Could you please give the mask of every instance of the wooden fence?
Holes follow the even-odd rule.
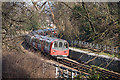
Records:
[[[112,53],[120,53],[120,49],[117,47],[115,47],[107,45],[96,44],[87,42],[74,40],[75,41],[66,40],[70,43],[68,44],[75,47],[77,46],[78,47],[83,47],[87,48],[96,49],[102,51],[106,51]]]

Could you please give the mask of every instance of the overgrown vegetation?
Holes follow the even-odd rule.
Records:
[[[16,47],[18,45],[12,45],[14,44],[8,45],[7,41],[10,37],[12,39],[14,35],[16,40],[16,36],[20,37],[19,36],[17,32],[27,31],[31,31],[43,28],[47,26],[48,29],[50,23],[52,22],[55,24],[58,30],[58,37],[65,39],[74,40],[78,40],[96,43],[109,45],[113,46],[120,47],[120,36],[119,38],[120,32],[120,28],[118,16],[118,9],[119,11],[118,3],[87,3],[81,2],[83,3],[78,2],[70,3],[58,2],[50,3],[50,5],[52,8],[52,10],[48,10],[51,9],[43,6],[47,3],[45,2],[41,5],[37,4],[37,2],[32,4],[27,2],[3,2],[2,5],[2,27],[3,31],[2,36],[2,43],[4,47],[3,46],[4,49],[9,48],[14,50],[15,49],[19,52],[21,52],[21,50]],[[89,79],[99,79],[101,78],[101,74],[95,74],[97,73],[90,70],[93,75],[89,76]],[[80,78],[85,77],[81,75]],[[40,6],[39,7],[37,6],[36,8],[36,4]],[[52,12],[53,9],[54,15]]]
[[[108,45],[119,47],[120,47],[120,36],[119,38],[120,32],[120,26],[118,21],[119,21],[118,13],[119,7],[118,8],[118,3],[109,3],[111,2],[105,3],[96,3],[98,2],[92,3],[87,3],[81,2],[83,3],[78,2],[74,3],[64,3],[60,2],[62,3],[56,3],[56,7],[55,7],[57,11],[55,13],[56,16],[55,16],[59,23],[58,22],[57,27],[59,27],[60,34],[59,37],[63,36],[62,37],[63,39],[74,40],[79,40],[83,41],[96,43]],[[62,7],[58,7],[59,6],[63,6]]]
[[[109,78],[107,77],[106,77],[100,73],[99,74],[95,68],[92,69],[94,70],[90,69],[89,69],[88,73],[89,71],[90,75],[84,75],[86,74],[82,75],[79,75],[75,77],[74,78],[78,80],[84,79],[83,80],[85,79],[90,80],[105,80]]]
[[[73,48],[80,49],[80,50],[89,52],[101,55],[105,55],[110,57],[115,58],[115,57],[120,58],[120,55],[116,53],[112,54],[114,53],[110,53],[108,52],[95,50],[82,47],[71,47]]]
[[[49,24],[46,20],[48,19],[47,14],[43,11],[42,10],[40,14],[37,10],[36,12],[36,10],[32,4],[31,5],[27,5],[31,3],[19,2],[3,2],[2,5],[2,23],[3,37],[2,35],[3,39],[3,43],[5,38],[6,39],[8,37],[13,38],[11,37],[17,35],[19,36],[17,32],[18,30],[18,32],[25,31],[31,31],[35,30],[40,29]]]

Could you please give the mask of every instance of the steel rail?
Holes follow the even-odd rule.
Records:
[[[120,78],[120,74],[116,72],[105,70],[98,68],[87,65],[83,64],[71,59],[63,58],[65,59],[58,59],[58,62],[65,65],[75,69],[82,72],[82,73],[89,74],[93,74],[89,72],[91,68],[92,71],[93,69],[93,73],[96,69],[97,73],[99,73],[106,77],[106,76],[111,79],[118,79],[119,80]],[[15,44],[19,45],[19,48],[22,41],[18,40],[17,41],[16,39]],[[48,56],[50,55],[46,55],[44,56]],[[94,71],[94,69],[95,69],[95,70]]]
[[[80,63],[73,61],[75,60],[72,60],[68,59],[70,60],[63,58],[65,59],[58,60],[58,62],[70,67],[78,70],[79,71],[83,71],[84,72],[92,75],[94,73],[90,73],[90,68],[93,72],[97,71],[98,74],[102,74],[103,77],[108,77],[110,79],[118,79],[119,80],[120,78],[120,74],[116,72],[105,70],[98,68],[87,65]]]

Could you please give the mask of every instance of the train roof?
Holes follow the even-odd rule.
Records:
[[[34,37],[38,38],[36,39],[47,41],[47,42],[51,42],[55,40],[64,40],[62,39],[51,37],[39,35]]]
[[[40,40],[44,40],[49,42],[53,42],[51,41],[55,40],[59,38],[56,38],[45,36],[40,35],[35,37]]]
[[[29,35],[34,36],[32,37],[36,38],[40,40],[44,40],[48,42],[51,42],[58,39],[59,40],[63,40],[58,38],[45,36],[41,35],[38,35],[37,32],[42,32],[49,31],[53,31],[57,29],[55,28],[51,28],[49,29],[45,29],[41,30],[33,31],[28,34]]]
[[[43,32],[43,30],[36,30],[38,31],[34,31],[37,32]]]

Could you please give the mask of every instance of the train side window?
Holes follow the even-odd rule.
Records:
[[[48,42],[45,42],[45,46],[48,47]]]
[[[39,40],[39,44],[41,44],[41,40]]]
[[[41,45],[43,45],[43,41],[41,39]]]
[[[44,44],[46,47],[46,42],[44,40]]]
[[[48,41],[48,47],[50,47],[50,43]]]
[[[33,37],[33,42],[35,42],[35,39]]]
[[[54,47],[57,48],[58,46],[58,45],[56,41],[55,40]]]
[[[33,39],[33,42],[37,43],[37,39]]]
[[[46,47],[48,47],[48,42],[46,42]]]
[[[35,42],[38,43],[38,41],[39,40],[35,39]]]
[[[67,42],[64,42],[64,48],[68,48],[68,46]]]
[[[43,45],[47,44],[45,43],[47,42],[43,41]]]

